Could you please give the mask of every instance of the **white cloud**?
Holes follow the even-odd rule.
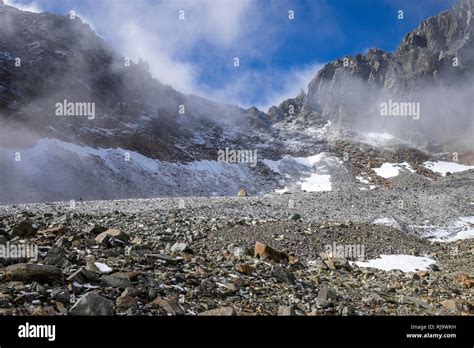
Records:
[[[242,73],[239,77],[232,80],[218,89],[214,89],[206,87],[201,87],[201,93],[213,100],[225,103],[236,104],[243,107],[257,106],[261,111],[267,111],[271,105],[279,105],[283,100],[296,97],[303,89],[307,93],[307,87],[309,83],[316,75],[319,70],[322,66],[321,64],[311,64],[298,69],[282,70],[275,70],[249,71]]]
[[[254,103],[265,111],[269,106],[278,104],[285,99],[296,96],[301,89],[305,89],[318,70],[318,65],[313,65],[287,71],[276,68],[272,65],[273,54],[284,41],[286,33],[277,21],[267,21],[269,17],[277,18],[288,11],[285,2],[262,2],[254,0],[176,0],[171,1],[147,0],[122,1],[112,0],[81,0],[62,0],[61,9],[72,10],[122,55],[136,61],[141,58],[149,63],[152,75],[163,83],[167,84],[184,93],[199,95],[219,102],[236,104],[247,108]],[[39,11],[39,7],[31,1],[28,5],[19,4],[19,0],[5,0],[9,3]],[[241,57],[242,67],[236,72],[231,66],[235,56]],[[255,69],[247,66],[247,61],[259,61],[259,67]],[[181,20],[178,15],[184,10],[185,19]],[[215,79],[215,83],[209,83],[209,79]]]
[[[29,2],[25,3],[14,0],[4,0],[4,4],[15,7],[23,11],[25,11],[37,13],[43,12],[43,11],[36,2]]]
[[[302,89],[306,94],[308,85],[316,75],[319,70],[324,66],[322,64],[315,63],[301,68],[295,69],[282,73],[281,82],[281,90],[273,90],[266,98],[260,106],[261,110],[267,111],[270,106],[277,106],[283,101],[287,99],[296,97]]]
[[[211,0],[189,1],[162,1],[158,2],[140,0],[129,2],[108,0],[100,2],[93,2],[94,11],[89,14],[87,22],[92,23],[99,33],[114,45],[121,54],[136,61],[141,58],[150,63],[150,68],[153,75],[163,83],[168,84],[185,93],[192,93],[199,94],[202,89],[198,82],[198,68],[193,60],[183,58],[187,53],[202,49],[201,44],[209,45],[210,49],[220,52],[231,49],[235,43],[245,36],[248,27],[245,23],[244,17],[253,5],[253,0],[229,0],[218,2]],[[185,20],[179,19],[180,10],[184,11]],[[83,7],[83,12],[90,7]]]

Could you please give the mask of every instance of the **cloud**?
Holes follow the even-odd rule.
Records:
[[[279,67],[273,63],[277,53],[294,31],[287,21],[288,9],[295,9],[297,16],[304,16],[306,10],[289,1],[227,0],[220,1],[212,0],[140,0],[128,1],[106,0],[43,0],[46,8],[64,14],[72,10],[100,36],[114,47],[118,53],[135,61],[142,59],[149,63],[152,76],[186,94],[196,94],[219,102],[248,107],[254,105],[264,109],[271,104],[279,104],[283,99],[296,96],[300,90],[305,88],[317,71],[317,66],[307,66],[298,69]],[[233,66],[233,57],[240,57],[242,66],[236,70]],[[20,5],[35,8],[30,1],[29,5]],[[21,0],[7,0],[17,3]],[[317,15],[323,18],[323,12]]]
[[[25,11],[37,13],[43,12],[43,11],[36,2],[21,2],[14,0],[4,0],[4,4],[15,7],[23,11]]]
[[[208,87],[202,87],[201,91],[211,99],[220,102],[234,104],[247,108],[252,106],[256,106],[263,111],[267,111],[271,106],[278,105],[282,102],[287,99],[296,97],[302,90],[306,92],[309,82],[315,77],[317,73],[323,65],[318,63],[314,63],[300,68],[295,68],[287,70],[276,69],[249,71],[240,74],[234,79],[217,89],[213,89]]]
[[[244,15],[250,8],[253,1],[249,0],[228,0],[224,2],[216,2],[211,0],[191,1],[152,1],[140,0],[129,2],[106,0],[99,2],[94,2],[94,12],[86,13],[88,6],[81,6],[81,12],[88,14],[87,22],[92,24],[102,37],[111,42],[121,54],[135,61],[141,58],[149,62],[152,74],[163,83],[168,84],[185,93],[194,93],[199,94],[201,87],[198,81],[199,65],[214,63],[193,60],[192,53],[201,50],[203,45],[216,52],[231,50],[232,45],[241,38],[245,31]]]
[[[262,104],[258,105],[262,110],[267,111],[272,106],[277,106],[283,101],[287,99],[296,97],[302,90],[306,93],[308,85],[315,77],[317,73],[325,64],[314,63],[297,69],[292,69],[287,72],[283,72],[280,80],[281,86],[279,90],[272,90],[265,98]]]

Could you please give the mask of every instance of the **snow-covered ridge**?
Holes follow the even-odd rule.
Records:
[[[246,163],[238,164],[217,162],[217,152],[215,160],[198,160],[186,163],[161,161],[147,157],[137,152],[121,148],[98,149],[48,138],[39,140],[34,146],[24,149],[14,149],[0,148],[0,161],[6,162],[6,172],[2,174],[3,186],[7,188],[0,198],[7,203],[15,200],[36,201],[78,199],[107,199],[135,197],[235,195],[244,186],[252,195],[272,191],[268,178],[264,181],[257,168],[252,168]]]

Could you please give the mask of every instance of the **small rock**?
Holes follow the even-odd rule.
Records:
[[[290,220],[297,221],[301,219],[301,215],[296,213],[294,214],[290,217]]]
[[[177,242],[171,247],[170,251],[174,253],[178,253],[182,252],[187,253],[193,253],[192,249],[188,246],[188,244],[181,242]]]
[[[108,245],[110,240],[114,239],[123,242],[128,242],[129,238],[129,236],[121,231],[117,229],[110,229],[106,231],[99,234],[95,239],[99,245]]]
[[[440,302],[440,303],[446,311],[454,313],[458,311],[456,299],[451,299],[449,300],[444,300]]]
[[[68,283],[69,282],[75,282],[79,284],[86,284],[92,282],[97,282],[98,280],[98,276],[93,272],[87,270],[83,267],[80,268],[80,269],[76,271],[67,278]]]
[[[43,261],[44,264],[49,265],[53,265],[63,269],[66,268],[70,267],[73,265],[69,259],[68,260],[67,254],[63,248],[57,247],[53,247],[53,248],[49,250]]]
[[[95,225],[91,225],[87,227],[84,230],[85,233],[94,235],[98,235],[103,232],[107,231],[107,228],[106,228],[102,226]]]
[[[229,245],[227,249],[232,256],[238,258],[246,256],[252,256],[252,252],[248,247],[244,246],[235,246],[232,244],[230,245]]]
[[[349,306],[344,306],[343,310],[342,311],[342,316],[346,316],[353,315],[355,312],[354,307],[351,305],[347,305]]]
[[[25,219],[15,226],[12,231],[11,234],[12,237],[29,238],[34,237],[36,234],[38,229],[37,228],[30,220],[26,219]]]
[[[272,277],[273,277],[279,281],[282,282],[290,284],[294,284],[296,279],[292,272],[287,269],[287,268],[279,266],[275,266],[277,267],[274,267],[272,273]]]
[[[292,316],[296,315],[296,313],[293,307],[285,306],[281,306],[281,304],[278,308],[277,316]]]
[[[57,235],[64,234],[66,231],[64,227],[62,226],[56,226],[58,227],[54,227],[42,230],[38,232],[38,233],[46,235]]]
[[[255,257],[266,258],[267,258],[276,262],[287,261],[288,263],[289,259],[288,254],[284,253],[285,252],[278,251],[265,244],[256,241],[254,255]]]
[[[122,294],[122,295],[117,298],[116,302],[117,308],[124,309],[135,309],[137,308],[137,304],[135,299],[131,296]]]
[[[113,315],[114,311],[114,304],[113,302],[94,292],[89,292],[82,296],[70,310],[68,314],[75,316],[109,316]]]
[[[210,310],[209,310],[199,313],[199,316],[235,316],[236,314],[236,312],[234,308],[232,307],[220,307],[222,308],[218,308]]]
[[[101,281],[107,286],[117,288],[126,288],[132,286],[131,282],[129,278],[126,274],[119,272],[109,275],[105,275],[100,278]]]
[[[242,188],[241,188],[238,193],[238,197],[247,197],[248,195],[246,190]]]
[[[68,304],[69,302],[70,304],[70,296],[66,288],[60,288],[53,290],[51,293],[51,297],[62,303]]]
[[[167,312],[167,314],[172,315],[184,315],[184,311],[182,309],[176,301],[164,298],[158,297],[153,301],[153,305],[155,305],[161,308]]]
[[[465,286],[469,288],[473,287],[474,283],[474,279],[470,279],[472,278],[468,275],[464,273],[461,273],[458,277],[457,279],[459,284]]]
[[[0,316],[11,316],[12,314],[12,309],[10,308],[0,308]]]
[[[86,258],[86,270],[100,274],[107,274],[112,273],[113,269],[103,263],[95,262],[95,257],[92,255],[88,255]]]
[[[240,264],[236,265],[235,269],[240,273],[246,274],[249,275],[253,272],[254,269],[249,264],[243,263],[244,264]]]

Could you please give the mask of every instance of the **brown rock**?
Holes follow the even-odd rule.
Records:
[[[0,316],[11,316],[12,314],[12,309],[8,308],[0,308]]]
[[[170,315],[184,315],[184,311],[182,309],[176,301],[159,297],[153,301],[153,305],[155,305],[163,309]]]
[[[243,263],[244,264],[240,264],[236,265],[235,269],[239,272],[245,274],[250,275],[252,273],[253,269],[249,264]]]
[[[417,273],[420,278],[426,277],[429,273],[425,271],[418,271]]]
[[[292,316],[296,315],[294,308],[287,306],[279,306],[278,309],[277,315],[280,316]]]
[[[80,268],[80,269],[76,271],[67,278],[67,281],[71,282],[75,282],[79,284],[85,284],[98,281],[98,276],[93,272],[87,270],[83,267]]]
[[[39,231],[40,234],[51,235],[57,235],[64,234],[66,231],[64,227],[62,226],[56,226],[58,227],[54,227],[46,229]]]
[[[5,276],[7,279],[15,281],[15,280],[27,282],[36,281],[40,283],[45,282],[57,282],[63,280],[63,275],[60,269],[55,266],[49,265],[42,265],[21,263],[9,266],[5,270]]]
[[[98,244],[102,244],[106,243],[108,239],[114,238],[124,242],[126,242],[129,240],[129,236],[123,232],[117,229],[110,229],[106,231],[99,234],[95,239],[96,240]]]
[[[248,195],[245,189],[241,188],[239,192],[238,193],[238,197],[247,197]]]
[[[33,316],[46,316],[53,315],[44,308],[40,307],[36,307],[30,314]]]
[[[56,308],[59,313],[63,315],[67,315],[68,313],[68,311],[64,305],[64,304],[58,301],[56,303]]]
[[[199,316],[235,316],[236,314],[236,312],[234,308],[232,307],[220,307],[222,308],[218,308],[199,313]]]
[[[326,261],[325,259],[325,263],[330,270],[336,270],[336,267],[333,261],[332,257],[328,257]]]
[[[439,303],[444,307],[444,309],[447,311],[452,312],[456,312],[458,311],[457,307],[457,303],[455,299],[452,299],[448,300],[444,300]]]
[[[137,306],[136,300],[131,296],[127,295],[122,295],[117,298],[116,303],[117,308],[126,309],[132,308],[136,308]]]
[[[459,284],[467,287],[470,288],[474,285],[474,280],[472,279],[467,275],[463,273],[462,273],[458,276],[458,280]]]
[[[274,249],[267,245],[257,241],[255,245],[255,250],[254,255],[255,257],[266,258],[276,262],[287,261],[288,263],[289,259],[288,254],[285,253]]]

